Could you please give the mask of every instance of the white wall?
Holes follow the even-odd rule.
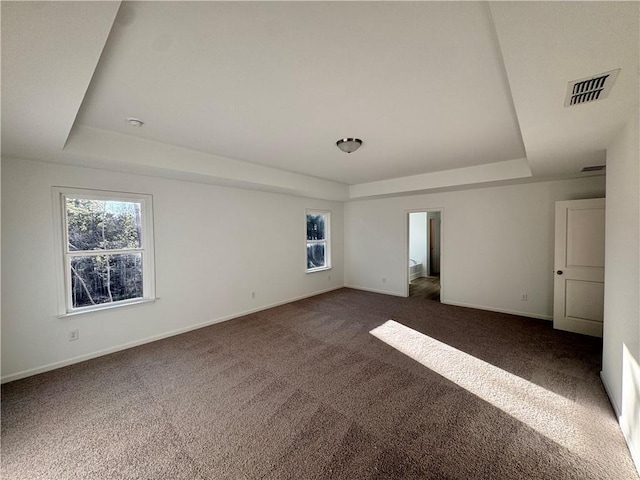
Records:
[[[418,264],[422,264],[422,268],[423,268],[421,276],[425,276],[427,271],[427,213],[410,213],[410,225],[409,232],[410,236],[409,241],[409,258],[415,260]]]
[[[626,125],[607,151],[606,243],[605,250],[605,290],[603,366],[602,377],[610,397],[619,417],[620,423],[637,465],[640,471],[640,261],[640,183],[639,122],[637,116]]]
[[[406,288],[405,251],[406,211],[443,207],[441,222],[443,241],[441,248],[442,302],[458,304],[545,318],[552,317],[553,292],[554,210],[556,201],[600,197],[604,196],[604,177],[590,177],[582,179],[474,189],[470,190],[350,202],[345,204],[345,282],[347,286],[403,296]],[[521,293],[528,293],[528,302],[520,301]]]
[[[171,180],[49,163],[2,158],[2,348],[2,377],[4,381],[150,339],[330,289],[343,286],[343,203]],[[51,188],[56,185],[154,194],[155,246],[158,301],[152,304],[124,308],[62,319],[57,318],[56,278],[54,265],[59,259],[53,240],[55,232]],[[305,274],[305,208],[327,209],[332,212],[332,270]],[[80,340],[68,343],[67,334],[71,329],[79,329]],[[250,291],[256,291],[256,300],[250,300]]]

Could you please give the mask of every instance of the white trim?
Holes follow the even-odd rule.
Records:
[[[308,274],[323,271],[330,270],[333,268],[330,266],[326,266],[322,267],[319,267],[311,269],[306,270],[307,275]]]
[[[116,309],[147,304],[151,304],[156,302],[159,298],[153,298],[149,299],[145,298],[137,298],[135,299],[127,300],[111,303],[102,304],[81,309],[74,309],[74,311],[68,313],[57,315],[57,318],[63,319],[64,318],[74,317]]]
[[[621,417],[621,410],[614,400],[614,396],[612,395],[612,391],[609,386],[606,380],[602,371],[600,373],[600,378],[603,384],[603,386],[608,397],[615,414],[619,421]]]
[[[605,379],[604,373],[601,370],[600,377],[605,391],[616,416],[618,424],[622,433],[635,466],[638,473],[640,476],[640,446],[636,447],[632,442],[626,431],[622,426],[622,420],[621,409],[616,403],[612,394],[612,391]]]
[[[77,250],[69,251],[66,253],[68,257],[97,256],[95,255],[126,255],[130,254],[143,253],[145,252],[143,248],[133,248],[129,249],[120,249],[98,250]]]
[[[349,288],[351,289],[365,291],[375,293],[388,295],[401,297],[405,297],[407,296],[403,293],[395,292],[384,290],[368,288],[369,287],[364,287],[352,285],[344,285],[345,288]]]
[[[514,315],[545,320],[550,321],[554,320],[552,315],[532,313],[494,307],[479,305],[453,301],[449,301],[441,300],[441,303],[449,305],[475,309],[489,311]]]
[[[305,244],[304,242],[305,249],[304,253],[305,265],[305,273],[312,273],[320,271],[328,270],[332,268],[331,235],[331,210],[305,208],[305,213],[304,226],[305,230],[304,234]],[[325,218],[325,238],[321,240],[308,240],[306,229],[307,216],[310,215],[323,215]],[[307,263],[307,248],[309,243],[324,244],[325,248],[325,266],[309,269],[306,267]]]
[[[35,375],[81,362],[127,349],[202,328],[215,324],[230,320],[275,307],[343,288],[345,287],[342,285],[303,295],[286,300],[277,302],[245,311],[221,317],[198,324],[174,330],[161,334],[130,342],[113,347],[82,355],[65,360],[30,369],[4,376],[0,380],[2,384]]]

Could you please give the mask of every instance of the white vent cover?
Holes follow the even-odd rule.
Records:
[[[566,107],[595,101],[607,97],[610,91],[620,69],[616,69],[601,74],[573,81],[568,83],[567,93],[564,105]]]

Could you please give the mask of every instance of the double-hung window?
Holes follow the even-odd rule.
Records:
[[[54,188],[54,193],[60,204],[61,246],[64,287],[60,289],[64,296],[61,300],[61,314],[71,314],[151,300],[155,298],[152,197],[148,195],[65,188]]]
[[[307,263],[306,272],[312,272],[331,268],[330,241],[330,212],[324,211],[316,211],[306,210],[306,253]]]

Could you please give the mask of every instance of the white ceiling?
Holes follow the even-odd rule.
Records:
[[[62,151],[77,114],[118,10],[118,3],[102,2],[1,2],[1,7],[2,149],[3,153],[28,158],[45,156],[52,151]]]
[[[611,138],[632,114],[638,114],[639,81],[639,20],[640,2],[506,2],[492,4],[491,8],[499,37],[520,126],[526,147],[528,159],[534,174],[553,177],[578,172],[584,165],[605,164],[605,151]],[[608,98],[592,103],[565,108],[563,103],[569,81],[580,79],[612,70],[622,68]]]
[[[336,199],[427,190],[464,184],[578,176],[579,167],[604,162],[604,151],[615,132],[638,108],[638,2],[293,2],[125,2],[118,8],[119,2],[2,2],[2,155],[56,161]],[[617,68],[622,69],[608,99],[567,109],[563,105],[567,82]],[[336,149],[335,140],[352,135],[364,140],[362,148],[349,156]],[[128,117],[143,118],[145,127],[134,129],[124,121]]]

